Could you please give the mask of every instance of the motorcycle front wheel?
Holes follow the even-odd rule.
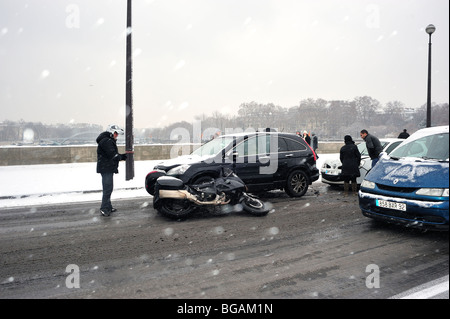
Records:
[[[258,216],[264,216],[268,214],[270,210],[266,204],[267,203],[265,203],[259,199],[254,197],[247,194],[244,194],[243,199],[241,202],[241,206],[242,205],[244,210],[253,215]]]
[[[165,199],[161,201],[161,205],[158,210],[162,215],[175,220],[187,218],[194,210],[195,208],[190,202],[186,200],[172,199]]]

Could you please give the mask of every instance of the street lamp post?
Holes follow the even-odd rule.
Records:
[[[429,24],[426,28],[425,30],[426,32],[429,36],[429,40],[428,65],[428,78],[427,99],[427,108],[426,123],[426,127],[431,127],[431,44],[431,35],[435,32],[436,28],[433,24]]]
[[[130,180],[134,178],[134,148],[133,125],[133,110],[132,87],[132,0],[127,0],[127,24],[126,35],[127,33],[126,42],[126,124],[125,135],[126,141],[125,150],[127,155],[126,164],[126,181]]]

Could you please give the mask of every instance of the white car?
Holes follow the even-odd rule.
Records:
[[[325,160],[321,168],[321,172],[322,182],[332,185],[343,185],[343,182],[341,174],[342,164],[338,155],[336,158]],[[361,176],[357,178],[357,184],[361,184],[369,170],[371,169],[372,160],[369,157],[365,142],[360,142],[357,146],[361,154],[360,171]],[[390,138],[384,138],[380,140],[383,148],[383,152],[388,154],[393,151],[396,147],[402,143],[406,139]]]

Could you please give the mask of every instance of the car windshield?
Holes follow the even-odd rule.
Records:
[[[368,153],[367,149],[366,144],[365,142],[361,142],[361,143],[357,145],[357,147],[362,156],[366,155],[367,157]]]
[[[361,142],[361,143],[357,145],[358,149],[362,156],[369,156],[367,149],[366,144],[365,142]],[[383,150],[385,149],[388,144],[389,146],[389,142],[385,141],[380,141],[382,146]],[[397,145],[400,143],[399,141]]]
[[[192,154],[195,155],[204,156],[215,155],[219,153],[219,152],[233,141],[233,137],[232,136],[229,136],[225,137],[219,137],[215,138],[204,144],[193,152]]]
[[[390,155],[396,158],[407,157],[428,159],[432,159],[444,161],[449,161],[449,133],[442,133],[423,137],[412,141],[401,146],[394,150]]]

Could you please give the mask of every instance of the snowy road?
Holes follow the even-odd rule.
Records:
[[[340,190],[316,182],[304,197],[297,199],[288,198],[284,193],[272,193],[265,199],[273,204],[274,211],[265,217],[259,218],[240,213],[218,216],[199,214],[184,222],[174,222],[157,215],[148,196],[116,201],[118,211],[110,218],[101,218],[98,213],[98,201],[3,208],[0,215],[0,298],[166,298],[173,299],[194,298],[261,298],[306,299],[389,298],[447,275],[449,267],[449,243],[448,232],[422,232],[375,223],[361,214],[355,197],[343,198]]]

